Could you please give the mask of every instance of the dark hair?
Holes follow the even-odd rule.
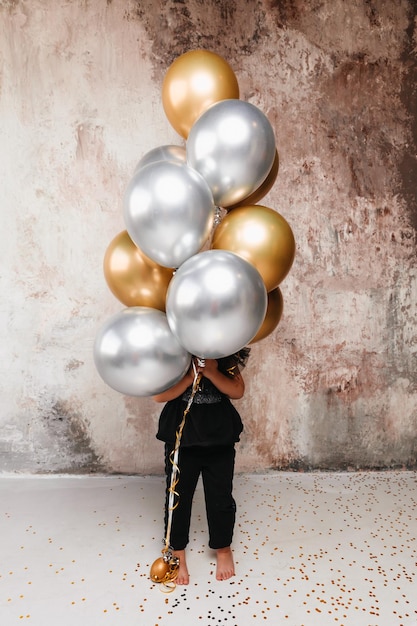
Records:
[[[232,355],[218,359],[218,367],[221,372],[227,376],[232,377],[234,376],[236,368],[241,368],[245,367],[250,353],[250,348],[244,347],[237,352]]]

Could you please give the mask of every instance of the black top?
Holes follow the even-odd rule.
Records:
[[[243,428],[242,422],[238,412],[226,395],[221,393],[209,380],[203,377],[188,412],[181,438],[181,447],[196,446],[231,445],[238,441]],[[192,386],[190,386],[182,395],[167,402],[162,410],[159,420],[158,431],[156,437],[164,442],[174,445],[176,441],[176,433],[181,422],[190,397]],[[232,377],[240,364],[244,368],[250,350],[246,348],[234,355],[218,360],[219,370],[226,375]]]

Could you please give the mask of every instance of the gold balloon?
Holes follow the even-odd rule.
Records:
[[[164,312],[167,289],[175,269],[163,267],[147,257],[134,243],[126,231],[121,231],[111,242],[106,251],[104,259],[104,273],[107,284],[114,295],[126,306],[145,306],[160,310]]]
[[[253,193],[234,205],[228,206],[227,209],[229,211],[236,207],[254,205],[258,202],[270,191],[276,180],[278,175],[279,167],[279,156],[276,150],[274,161],[270,171],[266,179]]]
[[[268,300],[267,309],[264,321],[258,332],[249,344],[252,344],[268,336],[277,326],[282,316],[283,310],[283,300],[282,293],[279,286],[268,293]]]
[[[215,229],[212,241],[212,248],[228,250],[244,258],[257,268],[262,277],[268,292],[277,287],[290,270],[295,256],[295,242],[293,232],[287,221],[277,211],[259,204],[236,208],[229,212]]]
[[[190,130],[197,118],[213,104],[223,100],[239,98],[239,88],[236,76],[228,63],[218,54],[205,50],[200,49],[187,52],[176,59],[167,70],[162,85],[162,102],[165,113],[172,126],[182,137],[187,138]]]

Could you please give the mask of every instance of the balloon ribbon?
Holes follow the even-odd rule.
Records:
[[[152,582],[162,583],[162,590],[166,592],[172,592],[175,588],[175,580],[178,576],[179,564],[179,559],[172,554],[172,549],[170,546],[170,537],[171,533],[173,512],[178,505],[179,501],[179,495],[176,490],[179,480],[179,476],[180,470],[178,465],[179,451],[182,435],[186,420],[188,414],[195,396],[198,390],[202,376],[202,372],[198,372],[193,361],[194,379],[189,400],[183,414],[182,420],[176,432],[176,439],[174,448],[169,457],[172,467],[170,482],[170,486],[168,490],[168,516],[162,556],[157,559],[152,565],[150,575]],[[197,359],[199,365],[204,365],[204,359]]]

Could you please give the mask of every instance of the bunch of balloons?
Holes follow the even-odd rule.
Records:
[[[257,107],[240,99],[238,82],[230,65],[218,54],[205,50],[194,50],[181,55],[168,68],[162,85],[162,104],[169,122],[185,141],[185,146],[167,145],[156,147],[141,158],[125,191],[123,210],[126,229],[114,238],[104,255],[104,274],[110,290],[127,308],[111,317],[97,333],[94,346],[94,358],[99,374],[110,387],[126,395],[141,396],[155,395],[177,383],[188,370],[193,355],[203,358],[222,358],[268,336],[280,322],[284,302],[279,285],[291,268],[295,253],[295,242],[291,228],[282,215],[270,208],[257,204],[270,190],[278,175],[279,161],[273,129],[265,114]]]

